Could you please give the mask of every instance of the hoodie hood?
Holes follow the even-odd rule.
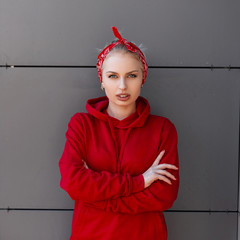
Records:
[[[97,98],[87,100],[86,108],[87,112],[96,118],[103,121],[109,121],[110,120],[114,127],[121,128],[134,128],[143,126],[146,120],[150,113],[150,106],[147,100],[143,97],[139,96],[137,100],[136,101],[136,112],[132,114],[126,118],[119,120],[108,115],[107,111],[106,110],[109,102],[109,101],[107,97],[105,96]]]

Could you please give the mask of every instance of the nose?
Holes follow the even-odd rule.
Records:
[[[124,90],[126,90],[127,86],[126,81],[124,77],[122,77],[121,79],[120,77],[119,88],[119,89]]]

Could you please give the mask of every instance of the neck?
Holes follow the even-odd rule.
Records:
[[[135,112],[136,110],[136,103],[134,103],[134,105],[127,107],[129,108],[118,106],[113,106],[110,101],[109,104],[106,110],[108,114],[112,117],[117,118],[115,119],[121,120],[129,116]]]

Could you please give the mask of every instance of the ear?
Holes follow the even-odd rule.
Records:
[[[101,86],[104,87],[105,87],[105,85],[103,81],[102,80]]]

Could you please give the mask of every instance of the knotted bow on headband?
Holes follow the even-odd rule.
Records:
[[[112,29],[114,34],[117,39],[118,37],[118,41],[109,45],[103,49],[101,53],[98,55],[97,64],[98,75],[101,83],[102,81],[101,70],[103,62],[106,56],[111,50],[113,47],[119,44],[124,44],[129,51],[137,53],[140,60],[141,60],[143,67],[143,79],[142,84],[144,84],[145,80],[146,80],[148,67],[144,54],[142,52],[137,46],[123,38],[122,38],[120,34],[115,26],[113,26]]]

